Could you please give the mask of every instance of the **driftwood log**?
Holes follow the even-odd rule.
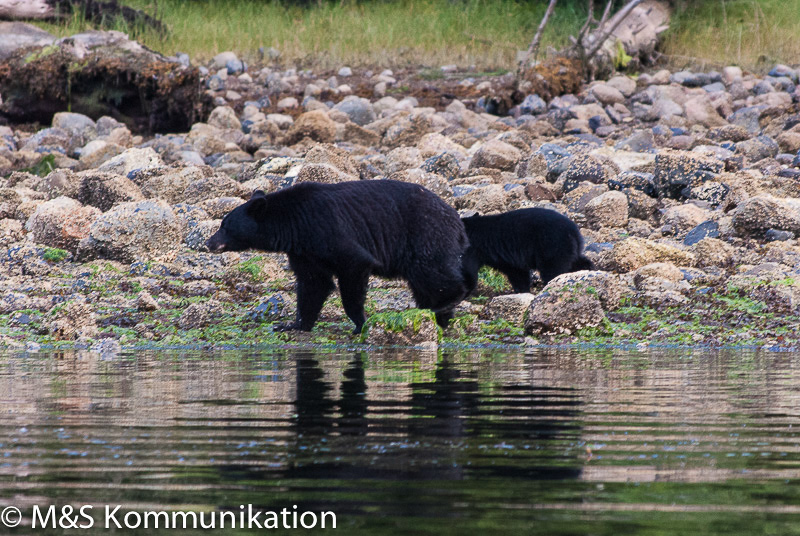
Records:
[[[607,77],[616,70],[627,69],[635,71],[654,62],[659,34],[667,29],[670,15],[668,0],[630,0],[615,14],[611,14],[612,0],[608,0],[599,21],[594,18],[594,0],[588,0],[588,17],[577,37],[571,37],[572,44],[564,49],[552,52],[542,61],[536,61],[541,35],[558,0],[550,0],[547,10],[527,51],[520,59],[516,74],[508,85],[495,89],[485,100],[493,113],[503,114],[522,101],[527,94],[535,93],[546,100],[562,94],[578,92],[584,82],[600,77]]]
[[[56,112],[67,111],[82,113],[96,119],[105,114],[124,122],[137,132],[171,132],[186,131],[208,111],[197,67],[184,66],[146,48],[119,32],[90,31],[39,46],[24,46],[14,50],[0,61],[0,118],[12,122],[32,122],[49,123]],[[0,34],[4,25],[18,25],[22,23],[0,23]]]
[[[120,18],[131,24],[138,24],[148,26],[162,32],[166,29],[159,20],[141,11],[120,4],[115,0],[0,0],[0,20],[50,20],[62,18],[80,10],[88,20],[101,25],[109,25]]]

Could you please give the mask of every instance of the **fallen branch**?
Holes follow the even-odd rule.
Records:
[[[591,60],[614,31],[618,27],[643,0],[632,0],[612,19],[612,23],[607,31],[603,34],[601,38],[596,41],[594,46],[586,55],[586,61]],[[597,29],[602,32],[602,26]]]
[[[156,17],[152,17],[144,12],[120,4],[115,0],[0,0],[0,19],[9,20],[54,20],[63,18],[72,13],[83,12],[88,20],[102,26],[113,26],[115,20],[122,19],[130,24],[138,24],[150,27],[161,33],[166,31],[164,24]]]

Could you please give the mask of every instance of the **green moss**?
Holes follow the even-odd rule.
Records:
[[[263,260],[263,256],[256,256],[237,265],[236,269],[240,272],[249,276],[254,281],[260,281],[263,279],[262,274],[262,267],[261,263]]]
[[[415,334],[419,332],[424,321],[430,321],[435,323],[435,314],[429,310],[421,309],[409,309],[404,311],[388,311],[376,314],[370,317],[365,324],[362,330],[362,341],[371,327],[378,325],[388,331],[397,332],[401,332],[411,327]],[[441,336],[441,328],[437,327]]]
[[[43,47],[39,50],[33,52],[24,58],[24,63],[27,64],[40,60],[49,56],[53,54],[59,50],[59,46],[54,44],[52,45],[48,45]]]
[[[67,258],[71,254],[67,251],[62,249],[54,248],[46,248],[43,254],[44,260],[49,262],[56,263],[60,262]]]
[[[381,325],[389,331],[400,332],[411,326],[416,334],[420,330],[423,320],[429,320],[435,322],[435,316],[430,310],[416,309],[410,309],[403,311],[388,311],[374,315],[368,319],[367,325]]]
[[[496,292],[504,292],[510,290],[511,288],[506,278],[502,273],[487,266],[483,266],[479,272],[479,281]]]
[[[628,55],[622,42],[619,39],[616,43],[615,54],[613,58],[613,61],[615,69],[624,69],[629,64],[632,59],[631,55]]]

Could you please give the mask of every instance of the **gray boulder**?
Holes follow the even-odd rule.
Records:
[[[346,114],[352,122],[360,126],[363,126],[374,121],[377,117],[372,105],[367,99],[352,95],[347,97],[333,107],[333,108]]]

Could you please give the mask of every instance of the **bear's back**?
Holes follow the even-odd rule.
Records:
[[[352,181],[333,184],[303,183],[274,194],[282,197],[282,204],[295,210],[301,210],[310,224],[305,232],[318,238],[323,235],[330,248],[342,249],[355,244],[372,254],[387,276],[404,272],[407,266],[417,259],[444,256],[459,256],[466,248],[468,243],[463,224],[455,210],[430,191],[419,185],[397,181],[380,180]]]

